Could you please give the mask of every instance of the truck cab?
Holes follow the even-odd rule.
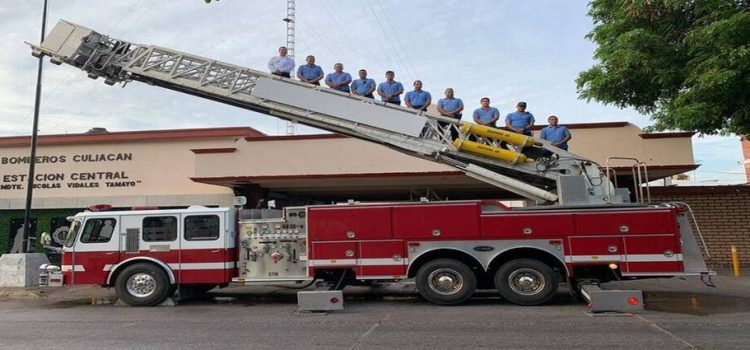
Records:
[[[119,296],[131,305],[150,305],[171,294],[177,285],[195,285],[210,287],[228,283],[236,272],[236,211],[232,208],[191,207],[187,209],[163,210],[96,211],[81,212],[70,218],[71,222],[70,231],[63,247],[62,268],[65,284],[95,284],[115,287]]]

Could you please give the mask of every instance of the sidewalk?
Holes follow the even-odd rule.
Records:
[[[55,303],[64,302],[80,302],[89,301],[93,299],[110,298],[113,302],[116,297],[113,288],[103,288],[96,285],[80,285],[78,286],[54,287],[38,287],[16,288],[0,288],[0,301],[6,299],[25,300],[35,302]]]

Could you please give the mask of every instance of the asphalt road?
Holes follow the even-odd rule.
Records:
[[[293,292],[268,288],[248,293],[237,290],[213,294],[215,298],[191,301],[175,307],[139,308],[86,304],[87,300],[0,300],[0,348],[7,349],[420,349],[750,349],[750,297],[746,292],[749,283],[709,289],[693,282],[677,281],[666,287],[660,282],[645,282],[647,311],[631,316],[589,316],[580,301],[561,293],[554,304],[537,307],[522,307],[509,304],[491,294],[472,299],[465,306],[439,307],[423,301],[409,292],[348,293],[345,311],[321,315],[297,313]]]

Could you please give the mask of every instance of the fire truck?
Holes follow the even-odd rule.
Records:
[[[562,282],[575,289],[584,283],[638,278],[709,275],[698,240],[702,240],[689,207],[683,203],[650,203],[646,165],[633,159],[634,187],[618,189],[611,180],[609,163],[604,166],[558,148],[544,140],[393,105],[174,50],[116,39],[70,22],[60,21],[40,45],[30,44],[34,57],[48,56],[54,64],[70,64],[110,85],[135,81],[170,89],[380,144],[410,155],[451,166],[474,178],[528,199],[533,205],[513,209],[496,200],[483,200],[395,203],[357,203],[287,207],[282,210],[196,207],[168,210],[85,211],[74,216],[63,250],[62,267],[65,284],[95,284],[115,288],[119,298],[130,305],[145,306],[157,305],[181,288],[206,289],[229,284],[283,284],[298,285],[320,281],[337,290],[348,284],[413,279],[421,296],[435,304],[452,305],[466,301],[478,289],[496,289],[505,300],[522,305],[538,305],[552,300]]]

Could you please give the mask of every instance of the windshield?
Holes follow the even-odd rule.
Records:
[[[65,241],[65,246],[68,247],[72,247],[74,243],[79,229],[81,225],[81,220],[79,219],[74,219],[72,222]]]

